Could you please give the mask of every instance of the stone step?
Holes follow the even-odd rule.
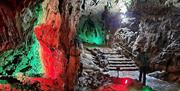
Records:
[[[135,64],[135,62],[133,61],[108,61],[110,65],[111,64]]]
[[[123,55],[118,55],[120,54],[113,55],[109,54],[107,55],[103,55],[106,56],[108,58],[123,58],[125,56]]]
[[[109,64],[108,66],[120,67],[121,66],[136,66],[136,64]]]
[[[112,67],[121,68],[128,67],[126,68],[131,67],[136,67],[138,66],[130,65],[122,65],[118,66],[110,65],[112,66],[109,65],[108,67]]]
[[[82,72],[83,71],[84,72],[88,72],[97,71],[101,69],[97,69],[87,68],[83,68]]]
[[[137,67],[123,67],[119,68],[115,67],[106,67],[110,70],[123,71],[135,71],[140,69]]]
[[[107,60],[112,61],[131,61],[131,59],[129,59],[122,57],[124,58],[107,58]]]
[[[110,54],[112,55],[116,54],[120,54],[118,52],[114,52],[110,51],[111,52],[101,52],[105,55],[106,55]]]

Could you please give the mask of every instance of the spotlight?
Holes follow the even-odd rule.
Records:
[[[129,83],[128,82],[127,78],[125,81],[125,84]]]
[[[132,83],[132,79],[128,78],[122,78],[121,80],[121,84],[126,85],[131,85]]]
[[[126,18],[127,17],[123,14],[120,15],[122,19]]]

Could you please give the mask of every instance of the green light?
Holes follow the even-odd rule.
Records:
[[[151,91],[153,90],[149,87],[143,87],[141,91]]]
[[[42,74],[43,72],[43,68],[42,67],[40,58],[39,53],[39,44],[36,38],[34,32],[32,36],[32,37],[34,41],[34,42],[31,47],[31,48],[28,53],[27,57],[32,59],[31,60],[30,62],[29,60],[30,66],[33,68],[31,69],[26,73],[29,75],[33,75]]]
[[[105,42],[105,32],[103,30],[102,26],[99,24],[94,22],[89,18],[87,19],[81,19],[78,27],[78,31],[77,33],[82,42],[84,42],[92,44],[103,45]]]
[[[16,50],[18,54],[19,53],[21,52],[23,53],[20,60],[21,60],[17,66],[14,73],[13,72],[13,76],[17,76],[18,73],[22,73],[21,72],[26,74],[27,76],[31,76],[41,74],[43,73],[43,71],[39,55],[38,48],[39,50],[39,45],[36,38],[34,32],[31,37],[32,39],[31,43],[27,45],[26,45],[28,47],[24,47],[26,46],[24,44],[22,47]],[[22,72],[22,71],[23,70],[25,71]],[[28,68],[30,69],[25,69]]]
[[[42,4],[37,4],[35,8],[35,15],[37,19],[34,23],[34,27],[35,26],[41,23],[41,21],[43,17],[42,18],[43,14]]]
[[[31,61],[29,62],[31,67],[33,68],[31,69],[27,72],[27,75],[31,75],[29,76],[41,74],[43,73],[43,69],[40,58],[39,53],[39,43],[33,31],[32,38],[32,39],[34,42],[31,47],[29,53],[28,51],[28,55],[27,55],[30,59],[31,57]],[[41,23],[43,16],[42,18],[43,14],[42,4],[37,4],[35,8],[35,15],[37,19],[34,23],[34,27]],[[33,59],[32,57],[33,55]]]
[[[22,62],[19,63],[17,67],[14,74],[16,77],[17,73],[18,73],[22,70],[28,68],[25,73],[26,75],[31,76],[38,75],[43,73],[43,69],[40,58],[39,53],[39,44],[37,39],[33,31],[33,29],[30,36],[30,39],[28,39],[32,41],[26,41],[31,43],[29,43],[24,45],[25,49],[27,53],[27,55],[23,55],[22,58]],[[43,12],[42,6],[41,4],[37,4],[35,8],[34,7],[35,12],[35,16],[37,20],[34,23],[34,27],[41,23]]]
[[[0,84],[8,84],[8,81],[4,80],[0,80]]]

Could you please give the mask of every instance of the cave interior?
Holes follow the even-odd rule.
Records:
[[[180,0],[0,0],[0,91],[180,91]]]

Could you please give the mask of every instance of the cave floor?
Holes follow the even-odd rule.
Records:
[[[125,91],[168,91],[180,91],[180,86],[176,85],[178,84],[171,83],[152,77],[148,75],[146,75],[147,81],[146,79],[146,87],[150,87],[152,89],[146,90],[142,90],[145,86],[144,86],[137,80],[139,75],[139,69],[138,67],[133,60],[130,59],[125,57],[121,51],[119,50],[107,47],[93,47],[87,46],[83,49],[85,49],[81,55],[81,62],[83,65],[83,69],[82,74],[84,71],[84,76],[83,82],[86,82],[87,82],[85,87],[87,86],[88,88],[88,81],[92,84],[96,84],[101,82],[102,84],[97,85],[98,88],[101,88],[97,90],[100,91],[104,91],[104,89],[111,88],[112,85],[112,88],[110,91],[113,89],[116,91],[123,91],[121,90],[116,90],[118,89],[115,87],[119,87],[116,82],[120,82],[121,85],[123,80],[124,79],[130,79],[133,81],[127,80],[128,81],[134,84],[124,84],[127,85],[128,85],[126,90],[122,90]],[[100,79],[103,80],[105,81],[101,81],[96,78],[96,76],[101,76],[99,75],[104,75],[109,77],[105,79]],[[99,61],[101,62],[97,63],[97,56],[99,56],[100,57]],[[134,89],[127,89],[129,88],[129,85],[133,85],[134,86],[130,86]],[[85,81],[86,79],[86,78],[92,79],[87,81]],[[104,62],[104,64],[100,61],[101,60],[105,61]],[[103,57],[104,55],[105,59],[101,58],[102,55]],[[90,80],[98,80],[95,82]],[[82,80],[83,77],[78,77]],[[121,88],[117,88],[120,89],[125,89],[123,87]],[[115,83],[117,86],[113,87],[114,85]],[[110,82],[109,80],[107,81],[108,78],[110,78]],[[85,90],[87,90],[87,88],[82,89]],[[104,65],[105,66],[103,68],[102,65]],[[111,85],[107,85],[107,84],[111,84]],[[95,71],[100,70],[97,72]],[[78,83],[81,84],[81,82]],[[90,76],[89,74],[90,72]]]

